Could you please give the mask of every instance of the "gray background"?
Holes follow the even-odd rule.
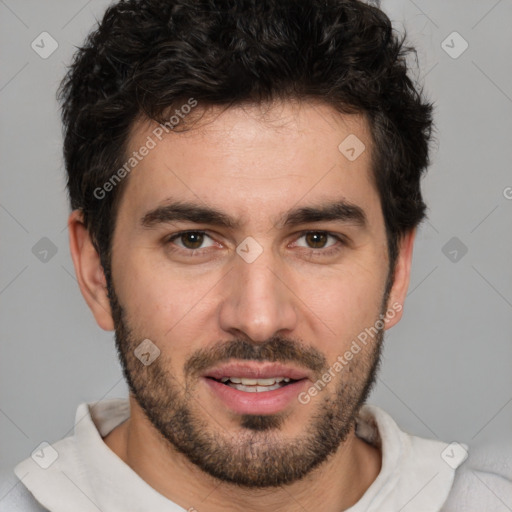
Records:
[[[423,185],[430,218],[420,229],[415,250],[410,289],[402,322],[388,333],[380,378],[369,402],[381,406],[392,415],[403,429],[421,436],[476,444],[503,437],[512,430],[512,174],[510,166],[512,159],[512,2],[508,0],[428,0],[384,0],[383,6],[399,28],[407,27],[410,42],[418,47],[421,80],[436,105],[437,141],[432,154],[432,165]],[[76,407],[82,402],[127,394],[114,348],[113,335],[98,328],[79,291],[69,253],[66,225],[68,210],[61,153],[61,132],[55,92],[75,45],[79,45],[109,3],[103,0],[22,0],[0,0],[0,33],[2,56],[0,81],[1,129],[0,222],[0,320],[1,332],[0,383],[0,470],[5,470],[26,457],[43,441],[53,442],[72,432]],[[51,56],[44,60],[30,46],[42,31],[49,32],[60,46]],[[48,254],[46,263],[34,247],[44,236],[51,240],[58,252]],[[456,30],[470,46],[455,59],[441,47],[443,40],[452,54],[462,50],[462,39],[449,35]]]

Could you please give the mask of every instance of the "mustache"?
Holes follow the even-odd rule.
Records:
[[[208,348],[198,349],[188,360],[185,365],[185,374],[196,376],[215,365],[232,359],[290,363],[295,363],[312,371],[316,374],[321,374],[328,367],[326,358],[321,352],[300,342],[287,339],[276,336],[263,343],[256,343],[245,340],[230,340]]]

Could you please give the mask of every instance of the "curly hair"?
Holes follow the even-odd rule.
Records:
[[[393,270],[401,236],[418,225],[426,214],[419,180],[429,164],[429,142],[432,131],[432,106],[408,74],[407,57],[415,50],[404,44],[405,36],[396,34],[388,17],[377,7],[355,0],[121,0],[106,11],[102,20],[77,51],[59,90],[64,128],[64,154],[71,208],[83,210],[84,221],[99,254],[108,281],[110,277],[111,243],[119,202],[126,180],[101,200],[93,193],[123,164],[131,128],[140,116],[161,122],[166,113],[193,97],[204,107],[225,106],[289,99],[319,99],[341,113],[360,113],[368,120],[372,138],[372,175],[379,194],[386,228],[390,266]]]

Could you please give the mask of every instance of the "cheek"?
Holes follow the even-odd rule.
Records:
[[[326,356],[330,364],[351,347],[352,342],[368,329],[374,328],[380,313],[385,276],[377,272],[371,272],[357,265],[351,272],[346,269],[332,274],[329,278],[322,281],[303,283],[300,297],[309,297],[305,301],[304,314],[311,318],[317,328],[313,334],[317,341],[318,347]],[[310,339],[309,343],[315,343],[315,339]],[[316,315],[311,315],[312,310]]]
[[[217,280],[214,271],[194,277],[153,258],[144,250],[125,259],[122,265],[116,269],[116,291],[129,319],[130,325],[135,333],[145,337],[153,338],[163,344],[171,343],[177,337],[185,340],[185,345],[190,347],[186,340],[197,338],[202,329],[204,333],[204,320],[212,305],[207,291],[212,290]]]

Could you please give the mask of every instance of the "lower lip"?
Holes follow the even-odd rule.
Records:
[[[299,393],[304,389],[307,384],[307,379],[303,379],[289,384],[275,390],[259,392],[246,392],[238,390],[227,385],[210,378],[202,378],[216,397],[217,397],[230,409],[238,414],[267,415],[278,413],[282,411],[294,401],[297,401]]]

